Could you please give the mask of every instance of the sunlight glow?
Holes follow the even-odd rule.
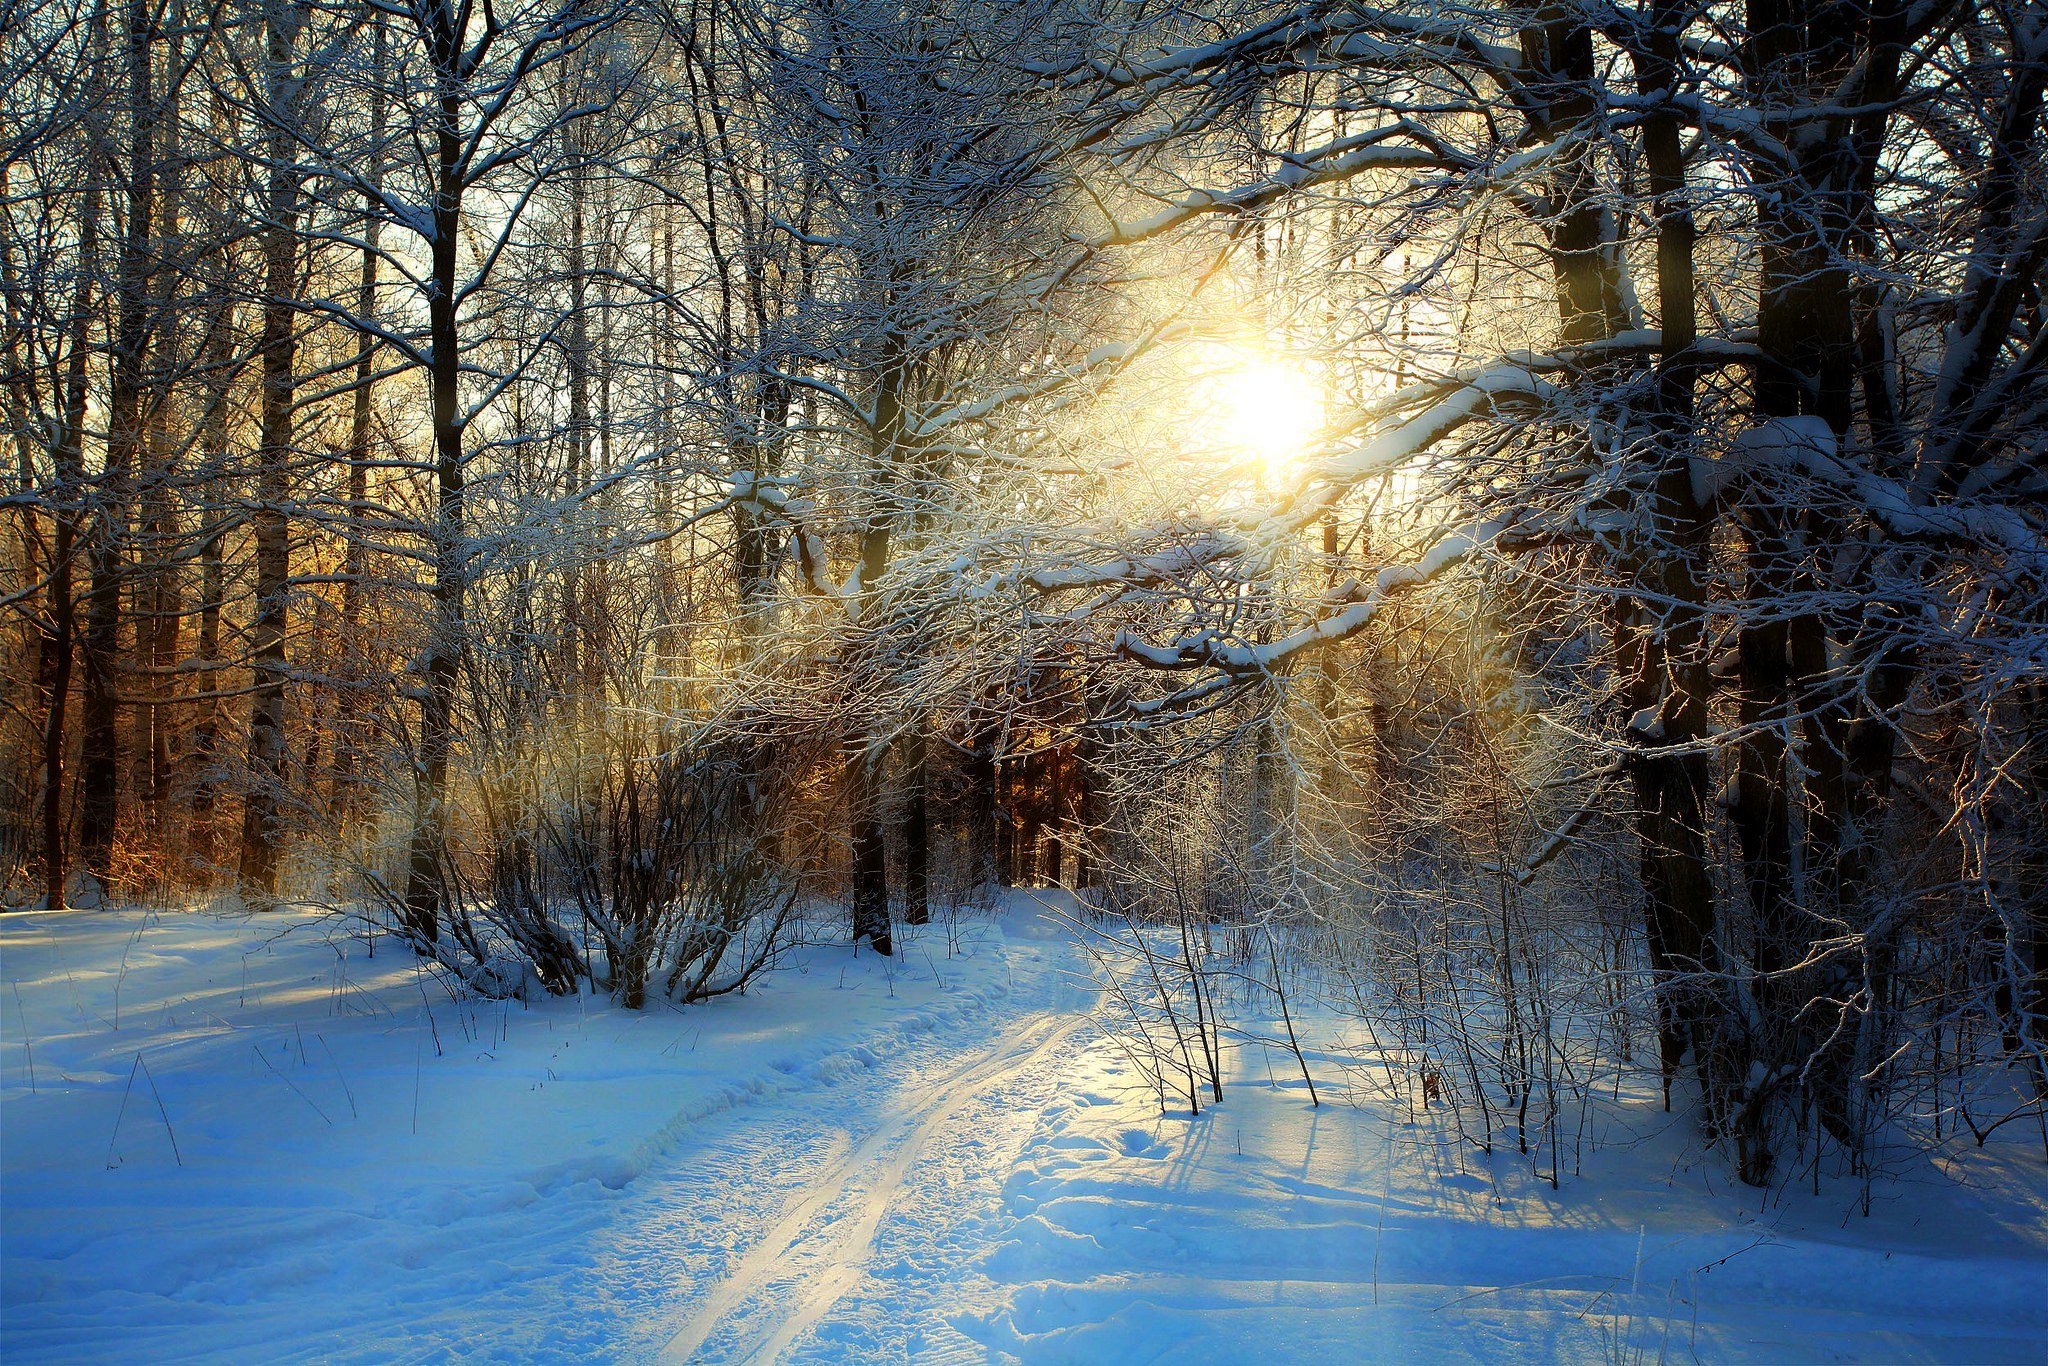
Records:
[[[1215,376],[1212,395],[1224,440],[1245,454],[1259,460],[1268,479],[1279,478],[1305,450],[1321,428],[1325,417],[1319,386],[1311,376],[1294,367],[1265,359],[1242,363]]]

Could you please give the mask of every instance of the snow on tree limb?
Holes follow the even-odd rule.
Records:
[[[1388,140],[1398,136],[1420,137],[1420,129],[1406,122],[1342,139],[1316,151],[1293,158],[1265,180],[1223,191],[1195,190],[1148,217],[1115,224],[1111,229],[1085,239],[1085,245],[1094,249],[1137,244],[1164,235],[1199,218],[1216,214],[1248,214],[1296,192],[1342,181],[1372,169],[1458,169],[1460,164],[1443,146],[1387,146]]]
[[[1411,564],[1382,568],[1364,598],[1275,640],[1251,645],[1232,641],[1207,628],[1162,646],[1150,644],[1128,627],[1118,633],[1113,648],[1124,657],[1153,668],[1169,670],[1213,668],[1225,674],[1271,676],[1300,653],[1351,637],[1369,626],[1387,603],[1431,582],[1449,571],[1485,554],[1518,527],[1519,519],[1508,516],[1484,519],[1458,527],[1439,538],[1426,553]]]

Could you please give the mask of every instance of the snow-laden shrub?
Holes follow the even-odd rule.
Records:
[[[771,757],[760,748],[730,745],[666,754],[646,765],[626,764],[593,808],[577,813],[594,825],[595,839],[558,822],[549,829],[557,856],[568,871],[576,905],[604,951],[599,980],[623,1005],[639,1007],[650,990],[675,1003],[697,1000],[743,988],[772,958],[799,894],[798,882],[771,857],[769,816],[776,777]]]
[[[798,776],[797,767],[768,747],[730,742],[681,744],[650,755],[625,753],[623,745],[607,746],[593,762],[587,745],[558,749],[575,760],[551,766],[547,753],[526,753],[517,764],[480,780],[482,818],[449,840],[440,871],[446,912],[431,939],[401,928],[414,947],[478,993],[495,997],[570,994],[587,986],[636,1009],[653,997],[681,1004],[741,990],[773,961],[785,942],[801,886],[789,858],[791,836],[770,818]],[[368,884],[395,924],[406,925],[400,892],[373,873]]]

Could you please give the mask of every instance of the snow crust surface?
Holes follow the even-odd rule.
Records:
[[[310,918],[109,912],[11,915],[0,921],[0,1356],[11,1362],[330,1360],[1250,1361],[1255,1360],[2032,1360],[2048,1328],[2048,1178],[2027,1136],[1905,1168],[1863,1217],[1848,1183],[1766,1194],[1730,1188],[1639,1085],[1573,1120],[1579,1167],[1556,1190],[1508,1138],[1483,1155],[1443,1112],[1390,1101],[1385,1065],[1345,1021],[1296,1005],[1323,1104],[1317,1106],[1255,1001],[1237,1005],[1224,1101],[1198,1115],[1162,1106],[1103,1027],[1108,1011],[1066,929],[1033,895],[1013,894],[997,918],[924,928],[893,964],[837,946],[805,947],[746,996],[680,1011],[623,1012],[592,999],[502,1004],[456,999],[398,948]]]

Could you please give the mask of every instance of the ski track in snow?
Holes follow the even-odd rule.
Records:
[[[807,1331],[816,1327],[867,1273],[881,1224],[893,1215],[901,1219],[901,1191],[921,1163],[947,1164],[935,1141],[969,1105],[1036,1067],[1090,1023],[1085,1016],[1054,1016],[1030,1022],[1012,1041],[940,1077],[908,1085],[890,1097],[891,1114],[853,1150],[817,1169],[786,1214],[727,1272],[687,1325],[661,1352],[662,1362],[689,1361],[733,1319],[745,1323],[743,1340],[723,1347],[718,1359],[740,1362],[779,1360]],[[800,1269],[797,1284],[789,1285],[786,1267],[794,1256]]]
[[[1008,1292],[984,1274],[985,1253],[1011,1223],[1008,1178],[1097,1030],[1091,1011],[1099,1000],[1063,930],[1030,914],[1005,919],[1004,985],[863,1050],[864,1064],[814,1092],[805,1088],[706,1117],[692,1125],[687,1141],[638,1177],[575,1251],[555,1254],[556,1272],[528,1278],[504,1312],[529,1322],[515,1336],[562,1359],[679,1362],[988,1360],[988,1350],[959,1333],[950,1318],[992,1314]],[[589,1306],[586,1322],[573,1322],[562,1306]]]
[[[23,922],[11,932],[9,973],[30,979],[0,1069],[9,1105],[1,1354],[8,1361],[994,1362],[1607,1359],[2028,1361],[2048,1324],[2048,1194],[2036,1150],[1955,1155],[1949,1175],[1919,1169],[1870,1220],[1845,1216],[1843,1189],[1747,1213],[1687,1148],[1688,1128],[1638,1095],[1589,1117],[1611,1140],[1557,1193],[1510,1150],[1482,1159],[1443,1112],[1402,1113],[1344,1068],[1392,1067],[1329,1017],[1311,1018],[1323,1107],[1265,1044],[1279,1022],[1240,1014],[1221,1106],[1167,1111],[1103,1031],[1116,1026],[1068,931],[1028,892],[991,922],[910,941],[897,961],[812,950],[749,1000],[668,1016],[550,1008],[442,1017],[449,1057],[421,1066],[433,1023],[403,966],[360,965],[386,1005],[359,1019],[320,1004],[349,985],[316,972],[324,946],[282,947],[260,991],[239,964],[250,930],[179,919],[128,937],[127,921]],[[145,1052],[179,1125],[180,1159],[138,1103],[120,1113],[130,1061]],[[42,1089],[28,1085],[32,1032]]]
[[[9,956],[10,975],[44,967],[76,1033],[68,1097],[51,1092],[54,1004],[30,1001],[44,1073],[43,1115],[110,1127],[126,1074],[97,1055],[142,1043],[164,1078],[190,1167],[151,1150],[134,1105],[121,1146],[137,1161],[112,1174],[45,1139],[10,1116],[5,1359],[196,1361],[650,1360],[701,1317],[711,1359],[725,1359],[725,1336],[777,1357],[859,1294],[868,1258],[996,1212],[1002,1181],[1052,1083],[1045,1064],[1086,1028],[1091,991],[1071,978],[1072,956],[1055,927],[1029,911],[962,932],[966,957],[945,955],[936,926],[892,965],[831,954],[779,988],[785,1001],[644,1018],[560,1008],[511,1022],[519,1062],[486,1062],[496,1041],[448,1034],[449,1061],[434,1060],[428,1038],[393,1040],[382,1023],[356,1042],[400,1059],[377,1089],[325,1011],[304,1023],[314,1062],[327,1060],[316,1024],[333,1035],[365,1108],[362,1126],[324,1126],[292,1084],[347,1114],[289,1059],[279,1080],[244,1053],[245,1085],[216,1061],[195,1062],[243,1113],[191,1138],[205,1093],[163,1060],[183,1044],[109,1033],[86,983],[55,959],[54,922],[34,924]],[[188,929],[229,959],[228,998],[239,1006],[243,929],[171,919],[146,934],[174,973],[146,1014],[164,1025],[214,1003],[193,990]],[[283,970],[255,1033],[298,1035],[278,998],[317,1005],[328,993]],[[588,1128],[593,1084],[632,1078],[635,1118]],[[392,1160],[340,1168],[308,1146],[329,1136],[342,1145],[389,1144]],[[410,1165],[424,1149],[453,1154],[477,1138],[494,1145],[487,1157],[443,1171]],[[679,1063],[695,1052],[700,1028],[706,1043],[695,1071],[666,1080],[650,1063]],[[34,1191],[21,1161],[42,1163],[69,1185]],[[285,1135],[297,1159],[263,1153],[265,1124]],[[925,1259],[916,1252],[883,1268],[895,1288]],[[650,1033],[662,1046],[623,1050],[614,1029]],[[946,1255],[948,1276],[972,1262],[985,1241]],[[8,1082],[30,1062],[11,1030]],[[891,1332],[928,1332],[932,1316],[913,1312]],[[425,1101],[415,1099],[414,1053],[426,1055]],[[401,973],[396,1001],[419,989]],[[92,1203],[73,1215],[69,1188]]]

